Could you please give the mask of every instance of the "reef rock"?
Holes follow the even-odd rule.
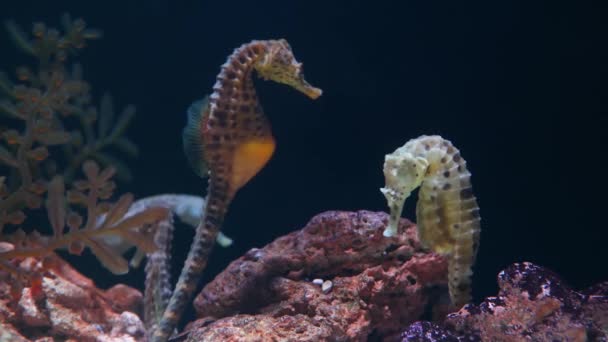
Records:
[[[603,283],[583,292],[575,292],[565,285],[556,274],[544,268],[525,262],[514,264],[498,274],[499,294],[495,297],[489,297],[479,305],[467,305],[458,312],[448,315],[442,326],[427,322],[417,322],[409,326],[401,335],[401,341],[540,341],[608,341],[608,283]]]
[[[56,255],[51,255],[41,260],[34,258],[25,258],[16,265],[16,270],[23,273],[23,279],[19,279],[5,272],[0,272],[0,341],[105,341],[144,341],[145,332],[143,324],[136,313],[140,310],[142,303],[142,295],[138,290],[122,285],[117,285],[106,291],[97,289],[92,281],[79,273],[68,264]]]
[[[189,341],[287,340],[298,341],[367,341],[370,336],[379,338],[398,332],[400,328],[418,319],[434,305],[436,299],[447,295],[447,264],[441,256],[424,252],[418,242],[415,225],[406,220],[401,220],[397,236],[386,239],[382,234],[389,218],[385,213],[360,211],[356,212],[327,212],[316,216],[303,229],[279,238],[262,249],[253,249],[235,261],[204,288],[195,301],[195,307],[201,319],[190,326]]]

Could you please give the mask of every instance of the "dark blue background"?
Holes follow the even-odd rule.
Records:
[[[271,121],[278,144],[277,153],[265,169],[236,196],[223,230],[237,241],[229,250],[216,249],[205,277],[206,281],[249,248],[261,246],[281,235],[302,227],[312,216],[326,210],[386,210],[385,201],[378,190],[383,184],[382,166],[384,155],[420,134],[440,134],[460,148],[473,174],[473,186],[480,203],[483,233],[474,282],[476,298],[495,294],[495,275],[510,262],[530,261],[552,268],[578,289],[608,278],[606,228],[608,99],[608,26],[606,2],[473,1],[463,5],[447,1],[152,1],[25,1],[2,5],[2,19],[11,18],[28,28],[33,20],[58,25],[60,16],[65,10],[104,30],[104,39],[91,43],[80,59],[96,96],[110,90],[119,106],[135,103],[139,113],[128,133],[141,148],[141,156],[132,164],[136,179],[119,187],[140,197],[169,192],[203,194],[207,185],[190,170],[183,155],[180,136],[188,104],[209,92],[221,65],[234,48],[252,39],[287,38],[299,60],[304,63],[308,81],[324,90],[322,98],[313,102],[288,87],[257,81],[262,104]],[[142,270],[123,277],[109,276],[92,257],[72,259],[103,286],[123,281],[142,288]],[[6,70],[30,61],[14,51],[4,33],[0,46],[0,67]],[[179,232],[177,258],[184,258],[189,245],[189,232]],[[413,217],[414,202],[409,203],[403,216]]]

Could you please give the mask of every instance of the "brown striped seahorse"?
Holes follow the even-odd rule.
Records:
[[[418,234],[423,245],[436,253],[446,256],[448,261],[448,284],[451,301],[456,306],[461,306],[471,301],[471,285],[472,267],[475,261],[479,243],[480,227],[479,209],[472,188],[470,179],[471,175],[466,166],[466,162],[451,142],[439,136],[422,136],[408,142],[393,153],[386,156],[384,165],[385,187],[380,190],[387,199],[391,214],[388,226],[384,232],[385,237],[396,235],[398,223],[405,199],[420,185],[416,210]]]
[[[269,160],[275,149],[275,142],[271,132],[270,125],[262,110],[257,98],[252,78],[253,70],[262,78],[289,85],[315,100],[323,91],[308,84],[304,78],[301,64],[297,62],[288,43],[282,40],[253,41],[235,49],[221,69],[211,95],[208,99],[195,104],[189,111],[188,124],[184,130],[183,138],[187,156],[199,175],[209,177],[206,207],[203,218],[197,229],[190,251],[172,296],[152,337],[152,341],[166,341],[173,332],[186,306],[190,301],[220,229],[229,205],[238,190],[250,180]]]

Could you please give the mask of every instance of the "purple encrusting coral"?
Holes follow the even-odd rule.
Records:
[[[468,341],[475,342],[481,342],[480,338],[476,336],[457,336],[452,332],[436,323],[425,321],[419,321],[410,325],[399,337],[400,341],[417,342],[464,342]]]
[[[456,313],[448,315],[442,327],[425,323],[417,323],[407,328],[402,335],[403,341],[462,341],[472,337],[484,341],[608,341],[608,292],[604,283],[583,292],[578,292],[571,289],[552,271],[530,263],[525,262],[512,265],[498,274],[499,292],[497,296],[487,298],[478,305],[468,305]]]

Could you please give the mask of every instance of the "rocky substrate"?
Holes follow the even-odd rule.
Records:
[[[608,281],[581,292],[570,289],[555,273],[527,262],[512,264],[498,275],[499,293],[477,305],[470,304],[459,310],[450,307],[447,292],[447,264],[442,257],[424,250],[418,241],[415,224],[401,219],[398,236],[387,238],[381,235],[388,221],[388,214],[368,211],[350,212],[331,211],[317,215],[302,229],[279,238],[261,249],[253,249],[232,263],[200,292],[194,303],[198,317],[174,341],[484,341],[608,341]],[[57,256],[53,255],[41,261],[29,257],[14,264],[17,269],[37,276],[23,283],[5,272],[0,272],[0,341],[145,341],[145,332],[139,316],[142,303],[141,292],[119,284],[107,291],[97,289],[91,280],[81,275]]]
[[[92,280],[85,277],[56,255],[50,255],[43,259],[25,258],[14,267],[22,273],[23,280],[0,270],[0,341],[18,342],[23,341],[144,341],[145,335],[144,326],[137,313],[141,312],[142,294],[135,289],[119,284],[107,290],[97,289]]]

